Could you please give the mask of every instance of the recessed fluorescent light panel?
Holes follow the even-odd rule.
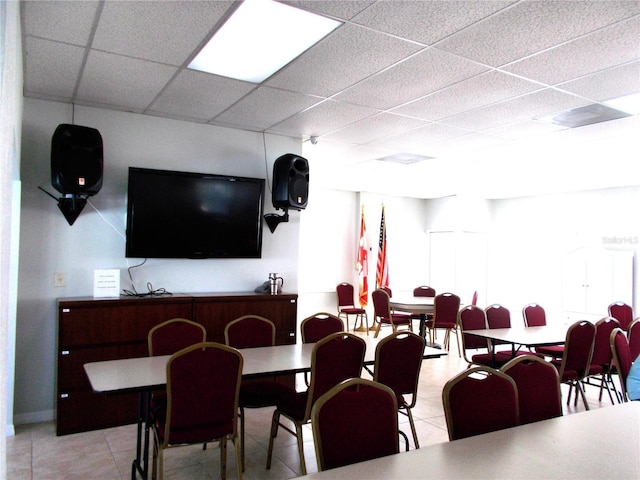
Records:
[[[615,109],[623,111],[632,114],[636,115],[640,115],[640,93],[628,95],[616,98],[603,102],[606,105]]]
[[[539,118],[539,120],[571,128],[579,127],[607,121],[613,120],[630,116],[630,114],[599,104],[593,104],[557,113],[547,117]]]
[[[383,157],[381,157],[374,160],[377,161],[392,163],[405,164],[405,165],[412,164],[434,159],[435,157],[426,156],[422,155],[407,153],[398,153]]]
[[[217,32],[190,64],[188,68],[255,83],[260,83],[287,64],[338,27],[340,22],[271,0],[245,0]]]

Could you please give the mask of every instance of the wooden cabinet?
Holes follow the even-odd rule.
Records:
[[[188,318],[203,324],[207,330],[208,340],[224,343],[224,327],[230,321],[244,314],[256,314],[271,319],[277,326],[277,344],[296,343],[297,305],[297,294],[288,294],[275,296],[252,294],[197,294],[142,298],[122,297],[118,299],[66,298],[58,299],[58,347],[56,420],[57,434],[60,435],[133,423],[137,420],[138,393],[122,393],[110,395],[94,393],[85,374],[83,364],[90,362],[144,356],[148,355],[147,342],[147,333],[154,326],[172,318]]]

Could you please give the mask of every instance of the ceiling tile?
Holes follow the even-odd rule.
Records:
[[[431,148],[434,143],[468,134],[468,130],[436,123],[432,123],[409,131],[370,142],[369,145],[389,149],[393,151],[401,151],[426,155],[431,155]]]
[[[79,1],[22,1],[21,6],[24,29],[22,34],[83,46],[89,41],[96,13],[101,2],[93,0],[83,0]]]
[[[77,100],[82,103],[87,103],[93,105],[110,105],[117,109],[140,112],[146,108],[169,80],[176,73],[176,68],[156,63],[111,54],[92,50],[89,55],[78,91]]]
[[[393,110],[396,113],[434,121],[449,117],[458,114],[467,110],[471,110],[500,101],[511,98],[540,89],[539,85],[517,77],[498,71],[491,71],[458,83],[421,99]]]
[[[31,37],[26,37],[25,42],[25,69],[24,90],[27,95],[46,95],[61,100],[72,101],[78,76],[82,66],[85,49],[80,47]],[[55,58],[57,62],[49,62],[49,58]]]
[[[270,128],[269,132],[289,135],[316,136],[322,136],[365,118],[373,115],[378,112],[373,109],[344,103],[331,100],[327,100],[312,107]]]
[[[420,46],[357,26],[346,24],[336,30],[266,82],[270,86],[298,92],[328,97],[420,50]]]
[[[375,2],[375,0],[325,0],[321,1],[315,0],[281,0],[281,2],[296,7],[322,14],[339,19],[346,20],[350,20],[354,16]]]
[[[430,45],[488,16],[513,3],[515,0],[501,1],[491,1],[471,2],[464,0],[430,1],[397,0],[378,2],[354,18],[354,22],[374,29],[425,44]]]
[[[487,70],[487,68],[454,55],[433,48],[429,48],[361,82],[337,95],[336,99],[347,102],[370,106],[382,109],[387,109],[397,106],[428,94]]]
[[[248,127],[263,130],[268,128],[319,102],[321,98],[276,89],[268,87],[260,87],[236,103],[213,120],[217,123],[222,123],[233,126]]]
[[[424,125],[423,121],[407,117],[386,113],[380,114],[366,118],[328,135],[327,138],[342,141],[348,140],[355,143],[367,143],[377,138],[392,135]]]
[[[188,2],[162,1],[109,1],[105,3],[93,43],[93,48],[106,51],[179,66],[183,65],[193,52],[208,36],[211,30],[233,4],[229,1],[192,1]]]
[[[640,18],[637,17],[603,29],[515,63],[504,68],[505,70],[552,85],[596,72],[640,58]]]
[[[531,0],[517,3],[493,16],[475,24],[437,44],[439,48],[494,66],[498,67],[580,36],[634,15],[640,13],[640,2],[632,1],[603,1],[599,0],[587,1],[545,1]]]
[[[477,131],[485,131],[489,129],[545,116],[568,109],[586,105],[588,102],[578,97],[550,89],[536,92],[460,114],[446,119],[446,123],[450,125]]]
[[[628,64],[612,68],[559,85],[561,89],[589,98],[596,102],[601,102],[615,98],[636,93],[640,93],[640,61],[636,61]]]
[[[153,113],[170,113],[179,117],[193,118],[202,121],[209,121],[222,112],[256,87],[254,84],[189,69],[185,69],[173,80],[148,109]],[[219,95],[219,91],[225,91],[225,96]]]

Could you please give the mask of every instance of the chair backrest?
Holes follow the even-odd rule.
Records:
[[[612,355],[619,377],[622,395],[624,400],[627,401],[627,395],[626,384],[631,365],[634,359],[631,355],[627,338],[623,330],[618,327],[611,332],[610,341],[610,346],[612,351]]]
[[[390,297],[392,297],[392,290],[387,286],[381,286],[380,289],[384,290],[389,296]]]
[[[396,332],[386,337],[377,344],[375,354],[374,381],[379,382],[389,387],[398,395],[412,395],[412,399],[408,404],[413,407],[417,399],[417,393],[420,371],[424,354],[425,342],[424,338],[411,332]]]
[[[562,361],[559,373],[561,381],[565,376],[566,372],[575,372],[575,378],[579,380],[585,377],[588,372],[592,356],[596,330],[595,325],[587,321],[582,320],[572,324],[567,331],[566,336]]]
[[[524,307],[522,312],[523,316],[524,323],[526,327],[542,326],[546,326],[546,314],[544,309],[541,305],[534,303],[530,303]]]
[[[188,319],[178,318],[174,318],[152,327],[148,333],[148,346],[149,356],[154,356],[171,355],[187,347],[197,343],[201,343],[206,341],[206,330],[204,326]]]
[[[620,328],[625,331],[627,331],[631,322],[633,321],[633,311],[631,306],[623,302],[614,302],[608,306],[608,315],[616,319],[620,324]]]
[[[500,370],[511,377],[515,382],[518,392],[520,423],[524,424],[556,417],[562,416],[561,392],[558,372],[554,365],[535,355],[522,355],[514,358],[504,365]]]
[[[315,343],[324,338],[330,334],[344,331],[344,322],[338,317],[329,313],[324,312],[320,312],[306,318],[302,321],[300,326],[302,343]]]
[[[455,376],[445,384],[442,394],[444,411],[450,440],[454,440],[511,427],[519,425],[519,412],[517,388],[513,379],[507,375],[489,367],[480,366],[470,368]]]
[[[309,420],[312,406],[319,397],[341,382],[347,379],[360,377],[363,365],[366,344],[363,339],[353,334],[345,332],[340,332],[329,335],[315,344],[312,351],[311,364],[311,377],[309,387],[307,391],[307,402],[304,419]]]
[[[237,433],[237,418],[239,393],[244,359],[236,349],[217,343],[210,342],[195,344],[174,354],[167,363],[167,392],[168,398],[166,420],[163,431],[164,445],[205,442]]]
[[[640,317],[632,321],[628,329],[628,339],[629,347],[632,359],[636,359],[640,354]]]
[[[390,307],[390,298],[389,294],[385,290],[381,288],[373,291],[371,295],[374,309],[374,314],[380,323],[389,323],[391,314]]]
[[[346,380],[331,389],[319,398],[313,407],[311,416],[313,428],[313,434],[319,471],[398,453],[399,449],[398,440],[398,423],[396,398],[392,390],[386,386],[368,379],[355,378]]]
[[[471,305],[477,305],[478,297],[478,292],[476,291],[473,292],[472,298]]]
[[[338,284],[336,288],[337,299],[338,311],[343,307],[355,307],[354,298],[354,286],[346,282],[341,282],[343,283]]]
[[[459,324],[462,334],[463,350],[471,349],[488,348],[488,339],[465,334],[464,331],[475,330],[482,330],[487,328],[485,311],[481,308],[474,305],[470,305],[463,308],[459,311]],[[467,359],[465,354],[465,359],[471,364],[470,359]]]
[[[503,328],[511,328],[510,311],[505,307],[501,305],[497,304],[492,304],[485,309],[487,320],[487,324],[489,329]]]
[[[276,328],[272,321],[257,315],[244,315],[232,321],[227,324],[224,331],[226,344],[235,348],[250,348],[270,346],[275,345]]]
[[[452,293],[446,292],[435,296],[434,303],[434,328],[443,327],[455,327],[457,323],[458,312],[460,307],[460,297]]]
[[[427,286],[420,286],[415,288],[414,287],[413,294],[415,297],[435,297],[436,293],[435,289],[431,287]]]
[[[615,319],[611,317],[604,317],[595,323],[596,330],[591,364],[603,366],[607,372],[612,362],[612,354],[610,346],[610,334],[615,328],[619,328],[619,322]]]

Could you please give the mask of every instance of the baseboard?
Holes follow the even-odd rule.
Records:
[[[20,425],[53,421],[55,417],[53,408],[52,410],[47,410],[35,412],[26,413],[22,414],[14,414],[14,425]]]

